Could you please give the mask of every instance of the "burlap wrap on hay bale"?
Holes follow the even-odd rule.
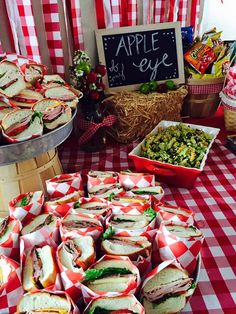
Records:
[[[113,126],[109,128],[108,132],[116,141],[123,143],[128,143],[138,139],[144,138],[161,120],[180,121],[181,119],[180,115],[184,98],[187,94],[187,90],[185,86],[183,86],[174,91],[170,91],[167,93],[151,93],[146,95],[136,91],[123,91],[115,94],[104,100],[103,103],[106,114],[113,114],[117,116],[117,121]]]

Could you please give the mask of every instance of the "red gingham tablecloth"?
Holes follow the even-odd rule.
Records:
[[[184,310],[183,313],[215,314],[226,313],[236,313],[236,233],[235,229],[236,223],[236,156],[226,149],[220,141],[216,140],[210,151],[204,170],[198,178],[194,188],[190,190],[179,188],[169,187],[163,185],[165,192],[165,200],[173,205],[176,205],[192,209],[196,213],[195,218],[199,228],[204,232],[205,240],[201,251],[202,261],[201,270],[198,285],[196,291]],[[128,159],[128,154],[137,143],[126,145],[116,143],[108,145],[104,151],[92,153],[85,153],[79,150],[78,141],[75,137],[71,137],[68,141],[63,144],[59,149],[60,158],[65,172],[70,172],[81,171],[83,176],[91,169],[96,170],[111,170],[118,171],[127,169],[134,170],[134,166],[132,161]]]

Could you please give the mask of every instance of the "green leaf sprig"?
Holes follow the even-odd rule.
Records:
[[[110,238],[114,235],[115,235],[115,231],[113,230],[111,226],[109,226],[103,234],[102,236],[102,240],[106,240]]]
[[[151,221],[156,218],[157,214],[152,208],[153,207],[150,207],[144,211],[144,213],[150,221]]]
[[[132,272],[128,269],[124,268],[108,267],[107,268],[97,269],[90,269],[86,271],[85,272],[85,277],[82,281],[82,283],[95,280],[106,276],[116,274],[123,275],[128,274],[132,274]]]

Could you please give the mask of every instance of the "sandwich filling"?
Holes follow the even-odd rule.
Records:
[[[157,301],[159,303],[163,301],[167,298],[173,296],[177,296],[184,293],[191,288],[193,279],[191,278],[181,278],[172,282],[161,285],[156,287],[151,290],[143,292],[144,296],[146,297],[148,301],[152,302],[156,302]]]
[[[94,195],[98,195],[103,194],[110,191],[112,192],[113,189],[118,189],[116,188],[120,189],[122,188],[121,186],[117,184],[115,184],[107,186],[105,185],[98,190],[93,192],[90,192],[90,194]]]
[[[99,227],[99,223],[94,221],[78,220],[68,220],[63,222],[63,227],[64,227],[68,230],[73,230],[81,228],[88,228]]]
[[[26,206],[30,204],[32,200],[33,196],[33,192],[29,192],[29,193],[16,203],[15,206],[16,207]]]
[[[84,268],[85,265],[78,259],[80,258],[82,253],[79,247],[75,244],[73,240],[68,239],[63,245],[64,249],[70,254],[71,254],[72,259],[72,263],[74,267]]]
[[[5,233],[6,232],[9,221],[9,217],[7,217],[3,219],[0,223],[0,237],[2,237]]]
[[[94,269],[90,269],[86,271],[85,272],[85,277],[82,282],[85,283],[89,283],[89,282],[104,278],[111,277],[126,277],[132,275],[132,276],[134,275],[130,270],[126,268],[114,267],[106,267],[108,268]]]
[[[42,276],[42,262],[38,250],[37,252],[37,247],[34,247],[31,254],[33,263],[33,280],[35,283],[36,287],[40,289],[44,288],[40,280]]]
[[[43,120],[45,123],[49,123],[52,122],[58,118],[64,113],[66,108],[65,107],[62,103],[58,103],[58,105],[49,107],[46,110],[43,115]]]

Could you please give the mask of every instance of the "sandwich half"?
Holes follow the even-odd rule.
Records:
[[[29,109],[16,109],[5,116],[2,121],[2,131],[3,135],[7,140],[11,142],[27,140],[36,137],[41,136],[43,132],[43,125],[41,116],[43,116],[38,112],[34,112]]]
[[[92,301],[88,308],[85,312],[85,314],[141,314],[143,313],[143,309],[141,305],[133,295],[120,295],[122,296],[104,297],[106,296],[102,297],[96,299]]]
[[[144,236],[132,236],[130,237],[116,236],[115,235],[111,237],[102,241],[101,246],[102,249],[105,254],[119,256],[128,256],[131,260],[135,261],[137,260],[139,256],[141,256],[145,258],[149,257],[151,255],[152,243]]]
[[[168,231],[173,234],[181,238],[199,237],[202,237],[203,235],[201,231],[202,230],[200,230],[194,226],[190,225],[186,226],[177,224],[170,224],[169,226],[167,222],[165,225],[165,226]]]
[[[41,214],[32,219],[30,223],[25,226],[21,231],[21,235],[24,235],[32,233],[46,226],[48,227],[51,232],[53,232],[56,227],[57,223],[57,218],[54,216],[50,214]]]
[[[49,75],[44,75],[42,83],[43,88],[46,89],[54,87],[59,87],[65,85],[66,83],[61,77],[60,75],[56,74],[53,74]]]
[[[94,245],[94,239],[90,236],[84,236],[82,237],[77,237],[69,238],[61,243],[58,249],[58,257],[61,264],[66,268],[71,271],[76,272],[82,272],[92,265],[95,260],[96,255]]]
[[[11,235],[14,229],[16,224],[17,224],[17,220],[11,219],[9,217],[1,218],[0,216],[0,244],[1,244],[7,241]]]
[[[2,94],[10,98],[18,94],[27,87],[26,86],[24,79],[23,74],[20,69],[15,63],[5,60],[3,60],[0,64],[0,94]]]
[[[72,312],[72,307],[71,303],[67,297],[63,294],[57,294],[53,292],[48,292],[44,291],[42,292],[34,292],[25,294],[19,302],[17,306],[17,309],[16,314],[42,314],[46,313],[55,314],[71,314]]]
[[[22,272],[22,284],[25,291],[31,291],[34,289],[43,289],[55,284],[57,273],[57,271],[55,259],[55,255],[53,249],[48,245],[46,245],[41,248],[35,246],[32,250],[27,253],[25,261]]]
[[[101,229],[102,227],[102,225],[100,221],[95,218],[88,216],[87,218],[86,215],[74,214],[68,214],[68,215],[64,217],[65,218],[61,221],[61,225],[63,229],[69,232],[71,231],[75,231],[78,229],[93,228],[97,228]]]
[[[45,66],[40,64],[34,63],[30,63],[25,65],[24,75],[25,77],[25,81],[30,83],[33,85],[38,81],[42,80],[45,70]]]
[[[43,99],[43,97],[40,93],[35,91],[31,89],[24,89],[18,94],[14,96],[11,100],[12,103],[17,106],[21,108],[27,108],[31,109],[36,102],[42,99]]]
[[[33,110],[39,111],[43,113],[43,119],[44,125],[47,129],[51,130],[56,128],[61,125],[63,125],[70,121],[72,116],[72,112],[70,107],[65,103],[64,102],[48,98],[44,98],[36,103],[33,108]]]
[[[58,87],[54,87],[50,88],[45,91],[45,97],[48,98],[60,100],[64,102],[70,107],[75,109],[77,106],[79,99],[75,93],[73,92],[68,88],[64,86],[60,86]]]
[[[83,202],[79,201],[74,204],[74,212],[78,213],[93,214],[91,215],[105,216],[107,213],[109,209],[108,204],[103,201],[98,199],[99,198],[94,198],[94,201],[92,198],[91,201]],[[85,199],[88,200],[90,199]]]
[[[111,227],[115,228],[116,229],[125,229],[129,230],[140,229],[147,227],[149,225],[150,221],[149,217],[146,215],[135,215],[123,214],[119,214],[117,215],[113,215],[111,218],[109,224],[110,222]]]
[[[14,108],[9,104],[1,100],[0,101],[0,124],[1,126],[1,122],[4,117],[9,113],[13,111],[13,110],[17,108]]]
[[[186,297],[191,295],[194,291],[195,285],[192,278],[189,278],[187,272],[181,270],[176,267],[168,266],[152,277],[148,280],[145,281],[141,291],[143,299],[143,304],[145,309],[145,313],[148,314],[164,313],[167,314],[178,313],[185,307],[186,303]]]
[[[93,291],[108,292],[122,292],[127,290],[130,286],[134,286],[137,284],[137,280],[138,272],[137,268],[134,268],[132,263],[128,260],[110,259],[112,260],[103,260],[97,263],[91,268],[85,271],[85,277],[82,282],[86,286]]]
[[[101,198],[107,198],[112,194],[117,194],[123,191],[123,187],[118,183],[114,183],[112,184],[102,184],[96,185],[94,186],[89,189],[89,197],[96,197],[94,196]]]

